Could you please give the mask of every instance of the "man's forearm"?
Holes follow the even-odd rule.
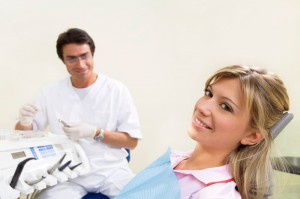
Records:
[[[130,137],[128,133],[122,132],[112,132],[104,131],[104,140],[103,138],[102,142],[110,146],[118,148],[127,148],[132,150],[133,149],[137,146],[138,142],[138,140],[139,139]]]

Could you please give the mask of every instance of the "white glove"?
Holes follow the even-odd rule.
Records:
[[[81,125],[77,125],[68,127],[63,127],[63,130],[69,139],[74,140],[76,140],[84,138],[94,138],[94,137],[96,134],[97,128],[88,124],[79,124]]]
[[[38,108],[35,106],[31,104],[26,104],[24,105],[20,108],[19,115],[20,113],[19,118],[20,124],[23,126],[30,126],[32,123],[35,116],[38,111]]]

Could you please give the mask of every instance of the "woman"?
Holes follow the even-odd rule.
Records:
[[[187,133],[196,143],[195,149],[190,153],[186,153],[174,151],[169,151],[155,162],[135,177],[125,188],[117,198],[181,198],[186,199],[190,198],[249,199],[261,199],[267,194],[271,186],[272,165],[270,155],[271,146],[273,142],[270,130],[289,108],[289,99],[286,89],[278,76],[265,70],[237,65],[221,68],[205,83],[204,96],[199,99],[195,106],[191,123]]]

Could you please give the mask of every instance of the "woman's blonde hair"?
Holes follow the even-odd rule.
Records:
[[[239,191],[243,199],[261,199],[270,190],[273,171],[272,164],[270,155],[271,151],[271,146],[273,142],[270,132],[271,127],[283,116],[283,113],[289,110],[289,99],[286,88],[280,78],[276,75],[263,69],[238,65],[231,65],[223,68],[219,70],[211,77],[207,81],[205,86],[206,88],[221,79],[226,78],[236,78],[240,80],[241,87],[246,103],[246,107],[250,114],[250,125],[258,130],[258,131],[264,138],[261,142],[255,145],[241,145],[234,151],[230,154],[227,161],[231,168],[233,176],[236,182],[238,191]]]

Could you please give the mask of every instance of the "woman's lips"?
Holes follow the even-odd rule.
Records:
[[[205,128],[208,129],[212,129],[212,128],[202,121],[196,117],[194,117],[194,121],[193,119],[195,125],[199,127]]]

